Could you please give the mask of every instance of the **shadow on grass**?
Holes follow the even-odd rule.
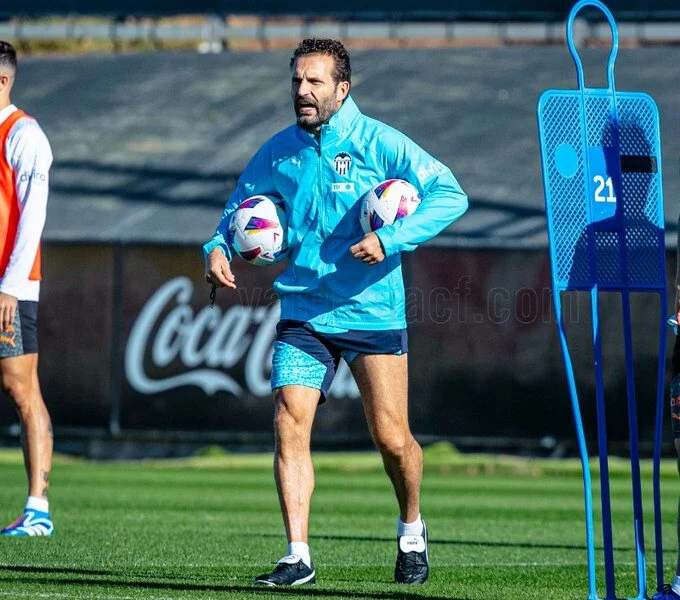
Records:
[[[47,584],[54,585],[104,587],[113,588],[140,588],[154,590],[217,593],[227,594],[232,593],[258,595],[264,593],[272,593],[300,597],[332,597],[345,598],[359,595],[364,598],[380,600],[465,600],[448,596],[433,596],[405,590],[377,592],[364,591],[356,592],[349,589],[328,589],[312,587],[276,588],[247,586],[243,585],[220,585],[189,583],[180,581],[144,581],[144,575],[124,575],[111,571],[80,569],[79,568],[30,566],[23,565],[9,566],[0,566],[0,573],[5,572],[30,573],[30,576],[11,577],[11,581],[31,585]],[[69,575],[84,575],[82,578],[70,577],[37,579],[38,574],[52,575],[56,574]],[[154,575],[149,579],[163,579],[162,575]]]
[[[427,543],[431,546],[443,545],[462,546],[477,546],[499,548],[553,549],[566,550],[585,550],[585,539],[583,544],[561,544],[517,542],[490,541],[468,540],[446,540],[429,538]],[[310,535],[311,539],[342,541],[354,541],[387,542],[394,543],[396,538],[392,537],[349,536],[335,535]],[[613,548],[615,551],[630,551],[634,549],[632,546],[618,546]],[[249,534],[255,537],[270,537],[275,538],[282,536],[274,534]],[[596,546],[596,550],[602,550],[603,546]]]

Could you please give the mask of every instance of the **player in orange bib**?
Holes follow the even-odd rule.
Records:
[[[37,317],[41,275],[40,242],[46,216],[49,171],[52,161],[52,152],[47,138],[36,121],[11,103],[10,94],[17,72],[16,50],[8,43],[0,40],[0,232],[2,236],[0,244],[0,379],[3,390],[15,406],[21,423],[24,459],[29,482],[27,502],[23,514],[0,532],[9,536],[31,536],[52,535],[54,531],[47,498],[52,459],[52,429],[49,415],[41,394],[37,371],[38,357]]]

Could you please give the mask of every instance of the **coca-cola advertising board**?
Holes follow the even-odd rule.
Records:
[[[272,290],[272,282],[283,266],[254,267],[237,259],[233,266],[238,278],[238,290],[219,289],[214,306],[210,307],[210,287],[203,278],[203,264],[200,248],[137,248],[125,250],[123,273],[124,371],[124,380],[121,424],[122,428],[133,428],[271,432],[273,413],[270,384],[272,348],[279,311],[278,301]],[[358,406],[358,392],[345,364],[337,375],[331,393],[336,410],[320,412],[319,428],[334,427],[339,423],[329,423],[326,413],[335,414],[340,407],[351,412],[349,405]]]

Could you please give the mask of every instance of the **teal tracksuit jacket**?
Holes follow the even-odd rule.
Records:
[[[257,194],[274,195],[283,198],[287,215],[289,254],[287,268],[274,282],[274,289],[281,301],[281,318],[309,322],[317,331],[398,329],[405,328],[405,296],[400,257],[401,252],[414,250],[417,246],[433,237],[465,213],[468,205],[467,198],[450,170],[397,130],[361,113],[350,95],[316,137],[295,124],[278,133],[263,145],[248,164],[226,206],[213,238],[203,248],[205,255],[218,246],[230,260],[233,254],[228,239],[229,216],[244,199]],[[422,201],[416,212],[376,231],[385,250],[386,260],[370,267],[352,256],[348,248],[364,237],[360,224],[361,197],[372,187],[389,178],[402,178],[414,185],[422,194]]]

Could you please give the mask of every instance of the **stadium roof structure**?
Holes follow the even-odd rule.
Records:
[[[46,241],[200,244],[212,234],[227,196],[251,155],[269,136],[293,122],[290,94],[289,51],[212,54],[170,53],[23,58],[12,100],[38,118],[51,141],[55,157],[45,237]],[[363,50],[353,51],[353,96],[362,111],[403,131],[453,170],[471,200],[468,214],[433,243],[467,247],[522,249],[542,248],[547,244],[535,112],[538,95],[547,88],[575,88],[576,76],[569,52],[563,46]],[[617,89],[650,93],[659,105],[661,116],[668,246],[673,245],[680,200],[680,83],[671,76],[680,60],[679,47],[652,47],[620,50],[616,70]],[[589,87],[603,84],[608,49],[587,49],[582,52]]]

